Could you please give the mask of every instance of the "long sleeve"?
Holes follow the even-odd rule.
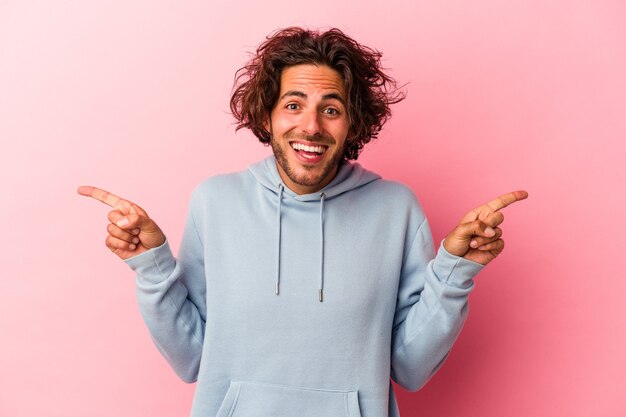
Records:
[[[185,230],[178,259],[174,258],[167,241],[161,246],[129,259],[125,261],[136,273],[137,298],[140,311],[156,346],[178,375],[186,382],[193,382],[197,379],[202,350],[206,318],[205,281],[202,243],[195,225],[192,214],[190,214]]]
[[[481,269],[482,265],[448,253],[442,244],[435,258],[430,229],[425,219],[420,225],[414,238],[405,254],[399,288],[393,331],[391,364],[392,368],[392,378],[404,388],[414,391],[420,389],[439,368],[447,356],[460,332],[467,315],[468,297],[474,285],[473,278]]]

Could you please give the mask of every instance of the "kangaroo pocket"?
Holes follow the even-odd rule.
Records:
[[[216,417],[360,417],[357,391],[340,391],[302,388],[278,385],[233,381],[230,385],[226,395]]]

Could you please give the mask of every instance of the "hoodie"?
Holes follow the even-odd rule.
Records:
[[[466,320],[468,296],[481,265],[447,253],[442,245],[435,256],[430,229],[415,196],[406,186],[386,180],[354,163],[342,163],[335,178],[325,188],[314,194],[297,195],[283,184],[272,156],[239,173],[213,177],[200,184],[192,195],[188,219],[177,259],[173,255],[167,243],[125,261],[137,272],[137,297],[140,311],[160,352],[184,381],[197,382],[191,417],[339,417],[399,417],[390,377],[407,390],[419,390],[442,364]]]

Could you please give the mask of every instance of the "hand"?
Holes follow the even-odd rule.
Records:
[[[444,247],[451,254],[465,258],[484,265],[488,264],[500,254],[504,247],[504,242],[501,237],[503,231],[498,227],[504,220],[504,216],[499,210],[513,203],[527,198],[529,194],[525,191],[516,191],[501,196],[473,210],[465,215],[459,224],[444,240]]]
[[[82,186],[77,189],[79,194],[93,198],[114,208],[108,215],[109,224],[107,228],[108,235],[104,244],[114,253],[122,259],[126,259],[145,252],[149,249],[162,245],[165,241],[165,236],[161,230],[142,208],[131,202],[99,188],[88,186]]]

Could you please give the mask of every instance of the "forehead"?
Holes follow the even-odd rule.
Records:
[[[285,92],[290,90],[299,91],[309,94],[317,92],[336,92],[344,96],[344,88],[343,81],[340,75],[336,70],[324,65],[304,64],[287,67],[281,72],[281,95]]]

